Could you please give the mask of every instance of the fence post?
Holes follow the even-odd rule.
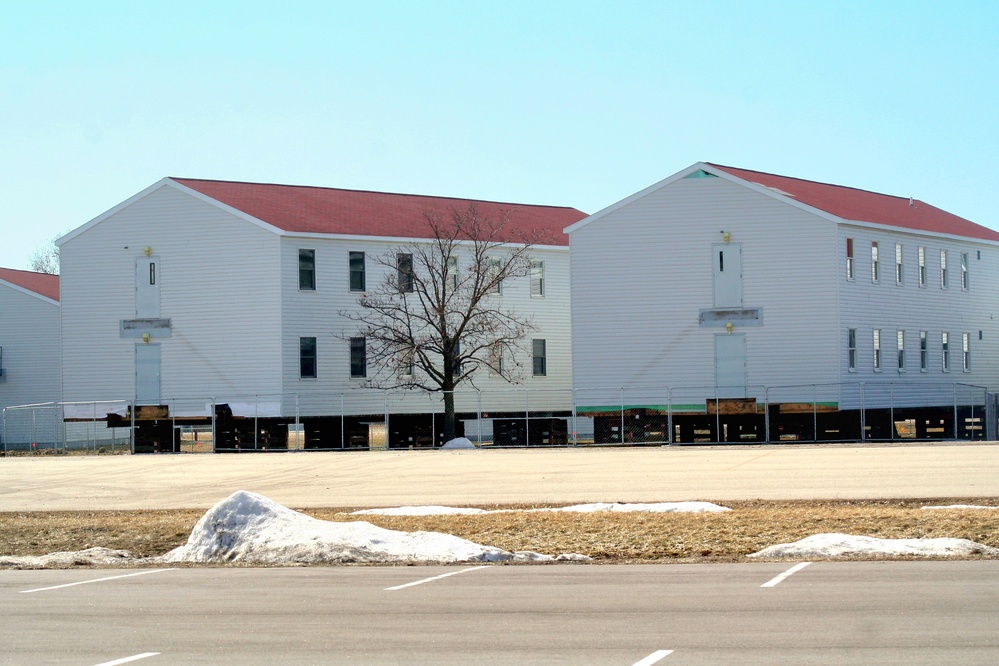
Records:
[[[957,382],[953,386],[954,395],[953,410],[953,436],[954,440],[958,440],[958,409]]]
[[[667,445],[674,445],[673,411],[672,408],[672,387],[666,387],[667,405]]]
[[[524,390],[525,404],[525,446],[530,446],[530,432],[529,427],[530,419],[529,408],[530,410],[529,394],[529,390],[525,388]]]
[[[340,393],[340,399],[341,435],[341,450],[345,450],[345,406],[344,401],[345,399],[344,394]]]
[[[306,443],[307,439],[305,430],[300,421],[300,395],[295,392],[295,422],[296,444],[298,444],[298,438],[301,437],[301,450],[306,450]]]
[[[813,392],[813,442],[817,443],[819,440],[818,436],[817,419],[817,385],[812,384]]]
[[[482,392],[477,389],[477,434],[478,446],[482,448]]]
[[[895,433],[894,404],[894,382],[889,383],[890,411],[890,440],[893,441]]]
[[[572,413],[572,438],[574,447],[578,447],[577,402],[576,390],[574,387],[570,389]]]
[[[385,445],[387,450],[391,448],[390,442],[391,438],[390,431],[390,419],[389,410],[388,391],[386,390],[382,392],[383,394],[383,408],[385,425],[386,437]]]
[[[135,416],[136,406],[134,401],[129,403],[130,424],[129,433],[129,440],[130,452],[133,456],[135,453]]]
[[[860,393],[860,439],[862,443],[866,440],[866,400],[865,385],[864,381],[859,383]]]
[[[625,440],[625,430],[624,413],[625,409],[624,404],[624,387],[620,387],[620,422],[619,443],[624,446]]]

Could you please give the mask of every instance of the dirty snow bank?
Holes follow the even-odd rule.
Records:
[[[796,542],[775,545],[749,555],[749,557],[782,557],[807,558],[877,556],[890,556],[957,557],[979,554],[999,558],[999,549],[989,547],[966,539],[948,538],[916,539],[887,539],[835,533],[826,533],[811,536]]]
[[[59,552],[38,556],[0,556],[0,567],[6,567],[18,569],[37,569],[60,568],[76,566],[101,566],[126,564],[136,561],[130,552],[123,550],[116,550],[100,547],[95,547],[79,551]]]
[[[999,509],[999,507],[979,505],[955,504],[954,505],[938,506],[923,506],[922,509],[927,510],[948,510],[952,509],[957,510],[963,510],[967,509],[972,510],[982,509],[987,510],[994,510]]]
[[[466,449],[476,449],[475,444],[468,439],[463,437],[450,440],[441,446],[439,450]]]
[[[356,511],[350,515],[387,515],[410,516],[453,515],[472,515],[522,512],[568,512],[583,513],[604,511],[623,512],[684,512],[699,513],[732,511],[730,508],[707,502],[677,502],[673,503],[599,503],[583,504],[557,508],[543,508],[518,510],[512,509],[487,510],[472,508],[460,508],[441,506],[408,506],[379,509],[368,509]]]
[[[293,563],[430,563],[446,564],[465,562],[533,562],[554,561],[559,558],[532,552],[510,552],[476,543],[451,535],[429,532],[402,532],[384,529],[363,521],[339,523],[318,520],[283,506],[263,496],[245,491],[238,491],[210,509],[197,523],[186,544],[171,551],[159,559],[165,562],[240,562],[264,564]],[[574,556],[566,556],[562,560],[580,561]]]

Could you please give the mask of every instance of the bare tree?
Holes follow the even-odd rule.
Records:
[[[444,405],[443,441],[453,439],[456,433],[454,391],[462,382],[475,386],[475,378],[483,369],[514,384],[522,378],[522,340],[534,327],[530,318],[505,307],[499,294],[505,281],[529,275],[531,268],[530,249],[541,240],[539,233],[512,243],[508,225],[510,210],[497,220],[484,216],[474,203],[464,209],[452,208],[447,215],[432,211],[423,212],[432,234],[430,241],[414,241],[374,259],[377,264],[387,268],[385,279],[358,300],[359,310],[341,310],[338,314],[359,325],[357,333],[342,333],[339,337],[363,336],[369,371],[366,386],[389,389],[408,388],[442,393]]]
[[[60,236],[55,236],[46,246],[35,251],[29,260],[29,269],[36,272],[58,275],[60,271],[60,260],[59,247],[55,244],[55,240]]]

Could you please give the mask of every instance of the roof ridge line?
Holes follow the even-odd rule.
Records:
[[[802,182],[856,191],[879,196],[907,201],[919,202],[924,205],[935,207],[917,198],[890,194],[862,188],[791,176],[734,166],[717,164],[717,163],[706,162],[708,165],[724,169],[730,169],[758,174]]]
[[[430,199],[442,199],[454,201],[472,202],[513,206],[528,206],[536,208],[548,208],[566,210],[579,210],[571,206],[562,206],[550,204],[530,204],[474,198],[397,192],[390,192],[377,190],[321,186],[235,180],[193,178],[170,176],[170,179],[178,182],[191,181],[257,186],[326,190],[390,196],[415,197]]]

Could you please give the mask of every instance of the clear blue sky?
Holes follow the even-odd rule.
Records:
[[[261,2],[9,1],[0,8],[0,267],[25,268],[32,253],[165,176],[277,182],[572,206],[593,213],[697,161],[703,160],[914,197],[999,230],[995,192],[999,149],[999,2],[563,2]]]

